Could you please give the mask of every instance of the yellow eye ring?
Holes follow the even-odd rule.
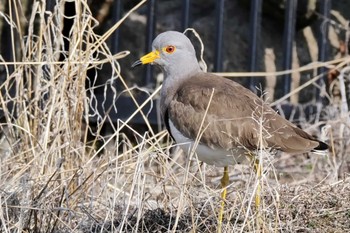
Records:
[[[167,46],[162,50],[169,54],[173,53],[174,51],[175,53],[176,47],[174,46],[171,45]]]

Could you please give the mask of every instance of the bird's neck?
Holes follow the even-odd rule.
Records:
[[[195,59],[183,59],[175,65],[171,65],[163,67],[162,66],[162,70],[164,74],[164,78],[167,79],[172,82],[176,82],[180,81],[189,77],[195,73],[197,73],[201,71],[198,61]]]
[[[189,79],[195,74],[202,72],[199,65],[197,61],[193,62],[182,65],[173,66],[169,67],[163,67],[162,72],[163,70],[164,78],[162,89],[161,92],[161,106],[167,108],[168,104],[169,104],[169,100],[171,100],[176,93],[178,89],[182,84],[184,82]],[[189,67],[188,64],[192,64]]]

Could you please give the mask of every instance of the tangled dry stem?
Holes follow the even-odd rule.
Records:
[[[165,132],[154,133],[150,127],[149,134],[139,135],[127,122],[120,122],[114,127],[111,135],[101,135],[102,126],[110,119],[103,117],[93,104],[96,99],[93,82],[87,76],[88,69],[98,69],[107,64],[112,68],[110,79],[103,88],[113,91],[113,101],[119,96],[112,83],[119,78],[129,91],[120,73],[120,68],[116,59],[125,56],[127,52],[117,56],[111,54],[105,42],[110,33],[100,37],[93,30],[96,25],[85,0],[76,1],[77,13],[69,38],[69,52],[63,49],[64,39],[62,32],[64,14],[61,0],[52,12],[45,12],[45,1],[35,2],[26,33],[22,30],[21,22],[16,20],[21,17],[21,6],[17,5],[17,15],[10,15],[6,22],[14,26],[12,30],[20,39],[13,38],[13,54],[22,54],[14,64],[2,62],[7,72],[7,79],[1,86],[0,103],[5,119],[1,124],[0,189],[0,226],[2,232],[166,232],[214,232],[216,228],[220,192],[219,183],[222,173],[221,169],[200,164],[195,158],[189,164],[179,151],[174,151]],[[256,226],[256,210],[251,208],[256,180],[249,165],[240,165],[230,171],[230,184],[223,227],[226,232],[253,232],[261,230],[272,232],[315,232],[324,230],[336,232],[345,232],[350,230],[350,190],[348,149],[349,123],[334,112],[339,110],[335,108],[326,124],[333,151],[329,157],[303,155],[290,157],[282,153],[265,162],[262,183],[262,225]],[[97,115],[98,123],[95,129],[89,126],[89,115]],[[122,128],[129,128],[134,134],[137,144],[123,133]],[[94,139],[90,140],[88,134],[95,135]],[[18,1],[11,1],[14,6]],[[304,127],[311,126],[304,122]]]

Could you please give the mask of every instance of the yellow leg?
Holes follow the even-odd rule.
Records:
[[[258,159],[255,159],[254,162],[254,169],[256,173],[258,181],[257,187],[255,195],[255,199],[256,215],[256,224],[257,229],[260,229],[259,232],[263,227],[264,224],[262,219],[260,207],[261,205],[261,183],[262,169],[262,165]]]
[[[221,186],[223,189],[223,190],[221,194],[221,207],[219,212],[218,221],[218,228],[217,232],[220,233],[221,233],[223,217],[224,209],[226,198],[227,190],[227,186],[229,183],[228,167],[224,167],[224,172],[223,176],[221,180]]]
[[[257,159],[255,159],[254,162],[254,169],[257,175],[258,183],[258,184],[255,195],[255,203],[256,209],[259,209],[261,201],[261,183],[262,167],[259,160]]]

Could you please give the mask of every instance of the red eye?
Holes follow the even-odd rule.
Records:
[[[174,52],[175,50],[175,46],[167,46],[165,49],[166,52],[170,54]]]

